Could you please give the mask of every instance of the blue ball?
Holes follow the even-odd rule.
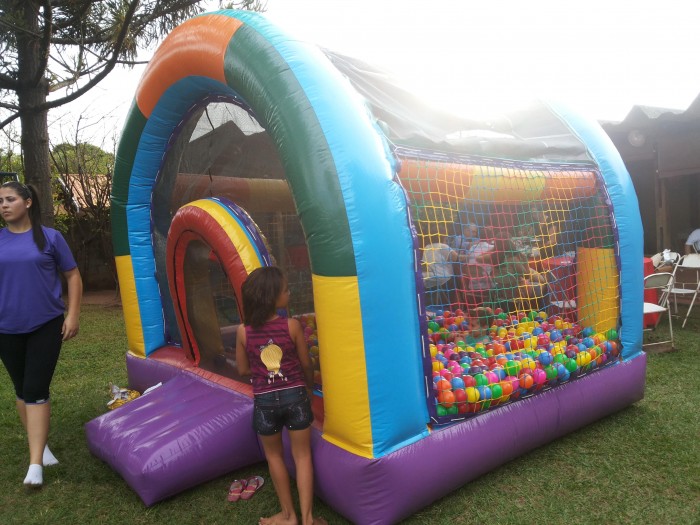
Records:
[[[462,378],[458,377],[454,377],[451,382],[452,388],[455,389],[463,389],[465,388],[465,384]]]
[[[540,327],[535,327],[532,331],[532,335],[535,336],[541,335],[545,331]]]
[[[583,329],[582,333],[583,337],[588,337],[592,335],[593,335],[594,331],[592,327],[587,327]]]
[[[538,359],[540,363],[544,366],[550,365],[552,363],[553,359],[553,358],[552,354],[547,351],[544,351],[539,354]]]
[[[491,399],[492,393],[491,394],[491,389],[487,386],[478,386],[476,387],[478,391],[480,396],[480,400]]]

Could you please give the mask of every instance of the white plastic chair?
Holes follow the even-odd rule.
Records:
[[[674,267],[673,276],[674,285],[669,289],[668,293],[669,297],[673,295],[675,315],[677,313],[677,296],[692,297],[690,304],[682,325],[684,328],[694,304],[700,292],[700,254],[689,254],[681,257],[677,265]],[[680,270],[695,270],[695,282],[678,282],[677,272]],[[684,275],[688,275],[687,271]]]
[[[646,344],[644,347],[649,347],[659,345],[664,345],[670,342],[672,351],[674,347],[672,321],[670,308],[668,304],[670,290],[673,288],[674,278],[674,274],[667,272],[660,272],[649,275],[644,278],[644,289],[655,289],[660,291],[658,303],[644,302],[643,314],[659,314],[667,311],[668,316],[670,336],[670,340]],[[658,319],[654,328],[658,325]]]

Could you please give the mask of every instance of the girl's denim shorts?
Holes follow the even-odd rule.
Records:
[[[281,432],[283,426],[292,431],[303,430],[309,427],[313,421],[313,413],[311,409],[311,402],[305,387],[300,386],[293,388],[255,395],[254,400],[253,429],[259,434],[266,436],[273,435]]]

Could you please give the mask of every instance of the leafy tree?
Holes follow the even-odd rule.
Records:
[[[183,21],[202,11],[202,0],[0,0],[0,130],[17,118],[21,123],[21,147],[24,159],[25,182],[34,184],[40,191],[45,224],[53,224],[49,143],[47,119],[49,110],[75,100],[98,84],[119,64],[134,65],[138,50],[154,44]],[[226,2],[226,7],[264,10],[264,0],[243,0],[236,2]],[[63,90],[65,95],[48,100],[48,94]]]

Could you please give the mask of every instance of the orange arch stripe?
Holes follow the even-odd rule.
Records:
[[[224,71],[224,56],[230,40],[235,32],[243,23],[238,19],[221,15],[206,15],[191,19],[174,29],[157,50],[143,76],[137,89],[136,102],[139,109],[146,118],[150,118],[153,109],[165,91],[172,85],[186,76],[203,76],[226,83]]]

